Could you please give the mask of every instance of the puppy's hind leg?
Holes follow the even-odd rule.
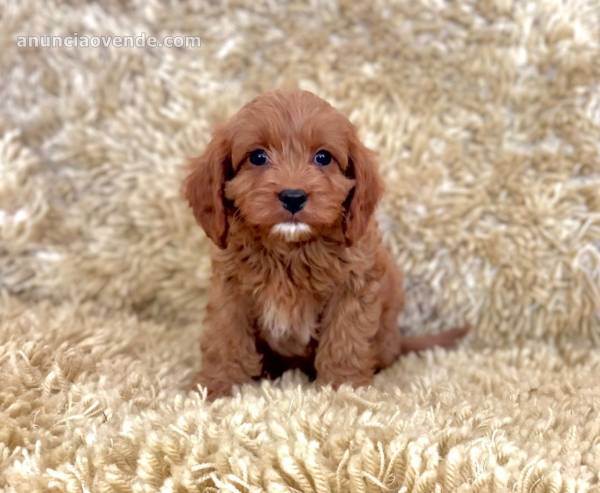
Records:
[[[449,348],[453,346],[468,333],[469,327],[454,328],[440,333],[409,336],[402,335],[398,323],[398,318],[404,306],[404,298],[401,286],[401,274],[394,269],[389,269],[390,274],[382,294],[385,300],[383,307],[380,328],[375,339],[378,356],[378,368],[382,369],[391,365],[397,358],[403,354],[422,351],[436,346],[440,347]]]
[[[388,253],[386,256],[387,267],[386,274],[381,286],[380,296],[382,300],[382,307],[380,325],[374,341],[378,357],[377,368],[379,370],[389,366],[401,355],[402,337],[398,324],[399,316],[404,307],[403,277],[401,271],[397,268]]]

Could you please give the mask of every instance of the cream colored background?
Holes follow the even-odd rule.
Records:
[[[598,368],[600,249],[600,4],[596,1],[334,2],[304,3],[109,1],[100,4],[3,0],[0,4],[0,486],[11,491],[255,491],[380,491],[405,485],[408,491],[504,491],[585,491],[597,482],[600,465]],[[178,195],[183,157],[201,152],[212,126],[261,91],[292,83],[314,91],[351,116],[367,144],[378,151],[388,190],[380,212],[386,236],[406,274],[409,305],[401,324],[414,331],[434,330],[469,320],[476,330],[465,348],[409,357],[379,376],[373,389],[318,393],[298,374],[288,374],[282,383],[243,388],[242,396],[210,406],[178,389],[199,362],[196,345],[208,276],[207,242]],[[198,49],[17,49],[15,37],[24,33],[73,34],[198,34],[204,43]]]

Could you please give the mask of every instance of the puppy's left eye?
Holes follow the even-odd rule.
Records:
[[[313,162],[318,165],[321,166],[326,166],[330,164],[332,160],[332,157],[330,153],[326,150],[320,150],[314,155],[313,160]]]
[[[253,165],[258,166],[262,166],[266,164],[268,160],[268,156],[266,152],[262,149],[256,149],[252,151],[251,151],[249,155],[249,160]]]

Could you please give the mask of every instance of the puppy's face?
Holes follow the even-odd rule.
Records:
[[[344,203],[355,184],[355,179],[348,173],[349,138],[352,131],[346,119],[323,101],[307,93],[298,93],[295,97],[271,95],[260,98],[242,109],[230,125],[232,136],[232,156],[233,178],[225,184],[225,198],[233,202],[241,218],[249,224],[289,241],[301,240],[316,235],[339,222],[344,212]]]
[[[192,170],[186,181],[184,191],[198,221],[212,239],[222,248],[226,247],[229,220],[233,214],[247,227],[276,238],[290,242],[306,241],[337,228],[342,229],[348,243],[354,242],[364,231],[381,193],[381,187],[372,153],[361,144],[354,128],[345,117],[320,98],[306,91],[268,93],[247,104],[224,126],[216,131],[205,153],[199,158],[192,161]]]

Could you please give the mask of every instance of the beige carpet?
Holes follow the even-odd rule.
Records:
[[[372,1],[280,2],[147,1],[46,2],[2,0],[0,8],[0,490],[24,492],[350,491],[455,492],[483,491],[550,492],[600,491],[600,3],[596,0]],[[350,115],[368,144],[379,151],[388,189],[381,213],[382,228],[405,271],[409,305],[401,324],[413,331],[434,331],[468,319],[476,331],[457,351],[408,356],[377,377],[374,387],[360,390],[318,391],[301,375],[290,372],[279,382],[243,387],[234,398],[207,404],[199,394],[186,394],[180,388],[200,363],[196,345],[207,284],[207,242],[178,195],[183,157],[201,151],[211,126],[259,92],[294,82],[323,96]],[[203,40],[199,48],[18,48],[15,41],[20,34],[194,34]]]

